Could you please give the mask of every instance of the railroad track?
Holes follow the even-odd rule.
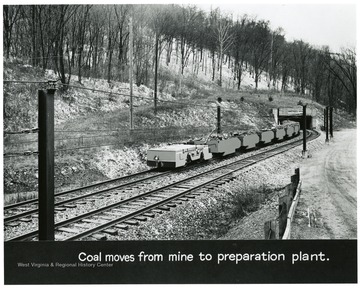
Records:
[[[158,214],[168,211],[173,207],[194,198],[204,192],[230,181],[235,178],[237,173],[246,168],[261,161],[288,150],[300,144],[302,140],[298,140],[282,146],[274,148],[240,160],[214,168],[192,176],[186,179],[130,197],[90,211],[80,215],[56,223],[55,227],[56,231],[55,236],[55,240],[77,240],[89,237],[92,239],[102,239],[106,238],[106,234],[115,235],[120,230],[127,230],[130,226],[137,225],[142,222],[154,217]],[[39,232],[35,230],[26,234],[12,238],[6,241],[35,240]],[[316,138],[319,134],[313,130],[308,140]]]
[[[64,211],[67,207],[71,208],[74,206],[76,201],[82,202],[82,200],[95,196],[100,196],[110,191],[138,184],[141,182],[149,181],[168,174],[172,172],[160,172],[154,169],[149,169],[151,170],[144,171],[129,175],[88,185],[83,187],[61,192],[55,194],[55,205],[59,211]],[[37,217],[38,209],[38,198],[33,199],[4,206],[4,222],[5,224],[15,220],[25,218],[29,216],[33,216]]]

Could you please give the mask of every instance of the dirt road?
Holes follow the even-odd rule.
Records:
[[[296,211],[292,227],[291,239],[355,239],[357,236],[357,215],[356,176],[357,172],[356,165],[356,130],[352,129],[334,132],[334,137],[325,148],[313,154],[311,158],[302,160],[300,167],[301,177],[303,183],[301,196]]]

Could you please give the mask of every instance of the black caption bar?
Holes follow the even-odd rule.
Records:
[[[4,250],[5,284],[158,284],[162,283],[173,284],[189,283],[194,284],[201,283],[210,284],[243,283],[357,283],[357,240],[344,240],[268,241],[140,241],[98,242],[4,242]]]

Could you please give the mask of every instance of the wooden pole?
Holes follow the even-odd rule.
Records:
[[[221,104],[222,100],[220,96],[218,99],[217,112],[217,133],[220,134],[221,134]]]
[[[156,33],[155,48],[155,67],[154,84],[154,110],[155,116],[157,113],[157,86],[158,68],[158,33]]]
[[[130,17],[129,22],[129,74],[130,94],[130,130],[133,130],[133,30],[132,17]]]
[[[329,142],[329,118],[328,116],[329,112],[329,108],[327,105],[326,110],[325,116],[326,128],[325,126],[326,134],[326,142]]]
[[[306,125],[307,127],[306,120],[306,105],[303,105],[303,153],[307,152],[306,151]]]
[[[39,229],[39,240],[54,240],[54,97],[55,89],[48,89],[46,93],[44,90],[39,90],[38,95],[38,106],[39,110],[38,121],[39,128],[38,143],[39,156],[38,160],[39,172],[38,204],[39,208],[39,221],[38,225]]]
[[[330,126],[330,137],[333,138],[333,107],[330,107],[329,118],[330,123],[329,128]]]

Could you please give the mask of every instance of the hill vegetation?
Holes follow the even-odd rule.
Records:
[[[4,55],[5,59],[20,58],[35,67],[54,70],[62,84],[69,84],[76,76],[78,83],[83,83],[85,77],[106,79],[109,84],[114,81],[129,82],[129,68],[133,67],[134,82],[139,86],[143,84],[154,90],[153,99],[163,93],[169,81],[173,83],[168,92],[174,97],[189,97],[188,92],[183,90],[184,82],[194,83],[189,73],[197,76],[202,73],[211,77],[212,82],[221,87],[228,87],[240,90],[249,85],[256,90],[261,88],[261,79],[269,89],[285,92],[290,89],[301,95],[305,95],[322,104],[345,110],[349,113],[356,114],[356,51],[345,47],[341,54],[331,53],[328,47],[316,48],[300,40],[287,42],[282,28],[272,31],[268,21],[256,19],[247,15],[227,15],[217,8],[208,13],[192,5],[36,5],[26,6],[4,5]],[[243,79],[249,73],[253,80],[251,84],[244,84]],[[169,74],[167,68],[172,65],[177,65],[177,70]],[[224,66],[229,68],[229,75],[225,75],[223,70]],[[133,52],[130,60],[130,46]]]
[[[233,21],[218,10],[208,14],[192,6],[164,5],[53,5],[29,6],[4,6],[4,80],[29,82],[36,81],[58,80],[58,88],[55,95],[55,184],[58,190],[64,190],[146,169],[146,151],[149,147],[207,136],[216,126],[216,98],[222,97],[222,126],[224,134],[236,130],[257,130],[275,125],[271,108],[297,105],[299,100],[309,102],[322,115],[324,105],[332,104],[335,108],[335,124],[336,128],[355,126],[353,95],[349,86],[352,82],[339,72],[352,67],[352,51],[334,57],[325,51],[319,51],[302,42],[286,43],[280,32],[270,31],[268,23],[257,21],[244,16],[238,21]],[[37,151],[37,134],[4,134],[4,173],[5,203],[36,196],[38,172],[36,155],[23,153]],[[4,82],[4,132],[10,132],[37,127],[37,91],[43,87],[39,84]],[[129,131],[129,18],[133,14],[134,42],[134,130]],[[263,41],[264,59],[259,67],[253,45],[260,45]],[[316,68],[314,60],[321,56],[329,60],[330,66]],[[221,27],[225,28],[223,43],[215,38],[220,34]],[[306,56],[302,67],[296,61],[301,55]],[[316,70],[319,78],[316,84],[312,73]]]

